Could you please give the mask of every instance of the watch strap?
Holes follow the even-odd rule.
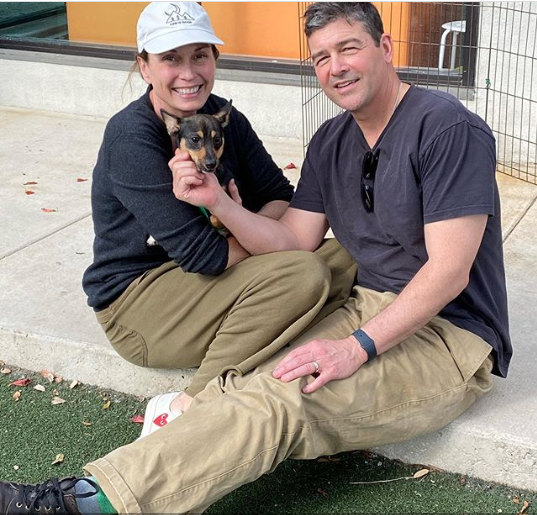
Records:
[[[361,346],[365,351],[368,357],[369,362],[377,356],[377,350],[373,339],[368,336],[362,329],[357,329],[352,335],[357,339]]]

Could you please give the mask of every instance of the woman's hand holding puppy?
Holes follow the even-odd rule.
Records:
[[[210,209],[217,204],[222,197],[227,197],[220,185],[216,176],[212,173],[206,174],[199,171],[188,153],[176,149],[176,155],[168,162],[173,175],[173,191],[176,198],[196,206],[201,206]]]

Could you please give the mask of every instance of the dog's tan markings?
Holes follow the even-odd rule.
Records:
[[[195,152],[198,157],[199,160],[201,161],[205,161],[207,152],[207,150],[205,146],[203,146],[199,151]]]
[[[197,134],[203,141],[204,135],[203,131],[199,130],[201,131],[197,131]]]
[[[190,154],[190,150],[187,148],[186,143],[184,139],[182,139],[181,138],[179,147],[182,152],[186,152]]]
[[[188,152],[195,163],[199,170],[202,170],[202,162],[203,164],[206,158],[206,150],[203,146],[200,150],[195,150],[189,149],[185,147],[185,150]]]
[[[223,146],[221,146],[218,150],[217,149],[215,153],[218,160],[219,159],[220,159],[223,153]]]

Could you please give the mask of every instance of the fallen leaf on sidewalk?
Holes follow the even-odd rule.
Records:
[[[35,181],[28,181],[23,184],[24,185],[35,185],[39,184]]]
[[[63,453],[58,453],[54,461],[50,464],[53,465],[59,464],[64,462],[65,457]]]
[[[56,396],[52,399],[51,404],[56,405],[62,404],[67,402],[66,401],[66,400],[61,398],[57,396]]]
[[[288,169],[295,169],[297,168],[295,164],[291,162],[283,168],[285,169],[283,170]]]
[[[523,506],[519,514],[523,514],[526,513],[530,505],[530,504],[526,499],[523,504]]]
[[[81,177],[77,178],[77,182],[85,182],[89,180],[85,178],[79,178]]]
[[[13,399],[15,402],[19,401],[20,398],[22,394],[21,391],[16,391],[13,395]]]
[[[57,211],[57,209],[47,208],[41,208],[42,211],[46,213],[58,212]]]
[[[78,380],[73,380],[70,384],[69,388],[72,389],[81,384],[80,383]]]
[[[7,368],[2,368],[0,371],[0,373],[6,375],[11,373],[11,369]]]
[[[384,480],[369,481],[361,482],[350,482],[349,484],[357,485],[364,484],[372,484],[385,483],[397,481],[402,480],[419,479],[425,476],[430,473],[430,469],[421,469],[411,476],[405,476],[397,478],[390,479]]]
[[[41,392],[45,392],[45,390],[46,390],[44,386],[40,384],[38,384],[34,386],[34,389]]]
[[[31,380],[30,378],[21,378],[9,384],[9,386],[20,386],[24,387],[29,385],[27,384],[30,384]]]
[[[31,195],[35,194],[35,191],[29,190],[25,190],[25,194],[27,195]]]
[[[138,414],[136,415],[135,415],[129,420],[133,423],[139,424],[143,424],[144,422],[144,416]]]
[[[111,401],[109,400],[108,400],[103,404],[102,408],[105,409],[109,409],[111,405]]]

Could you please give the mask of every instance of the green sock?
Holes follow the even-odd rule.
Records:
[[[109,514],[113,515],[118,513],[114,508],[107,497],[104,493],[102,489],[101,488],[97,494],[97,501],[102,514]]]
[[[74,488],[77,495],[76,501],[78,509],[82,514],[95,514],[99,513],[106,514],[117,514],[117,512],[112,505],[102,490],[98,485],[98,481],[92,476],[85,478],[81,478],[76,484]],[[95,494],[95,487],[90,483],[83,479],[87,479],[96,484],[97,484],[98,491]]]

